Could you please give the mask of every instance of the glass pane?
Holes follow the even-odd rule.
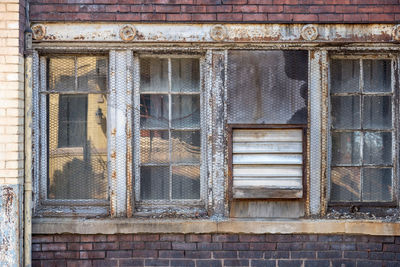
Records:
[[[331,96],[331,106],[332,112],[331,110],[332,120],[332,127],[335,129],[360,129],[360,96]]]
[[[227,87],[228,93],[227,102],[227,107],[228,123],[251,124],[307,124],[308,76],[308,51],[262,51],[230,50],[228,57],[228,74]]]
[[[199,92],[200,80],[199,59],[182,58],[182,59],[171,59],[172,69],[172,92]]]
[[[141,115],[140,120],[140,124],[142,128],[168,128],[169,124],[168,120],[169,116],[168,109],[169,111],[168,102],[168,95],[141,94],[140,99],[140,113]]]
[[[200,96],[196,94],[196,95],[171,95],[172,101],[172,120],[171,122],[172,128],[200,128]]]
[[[362,196],[364,201],[392,201],[392,168],[363,168],[363,179]]]
[[[103,57],[96,57],[93,56],[89,57],[78,57],[77,60],[78,84],[78,90],[83,91],[106,91],[107,85],[107,71],[108,73],[107,64],[107,58]]]
[[[340,133],[334,132],[332,134],[332,165],[359,165],[361,162],[360,148],[361,142],[361,132]]]
[[[169,134],[168,130],[141,130],[140,147],[141,163],[169,163]]]
[[[102,96],[103,101],[99,102],[99,95],[95,94],[83,95],[64,95],[50,94],[48,100],[48,121],[49,125],[48,134],[48,199],[107,199],[108,178],[107,171],[107,100]]]
[[[354,167],[333,167],[331,170],[331,201],[336,201],[340,202],[347,201],[360,201],[360,168]]]
[[[172,199],[200,199],[200,166],[173,166],[172,169]]]
[[[171,131],[172,145],[172,152],[171,159],[172,157],[172,162],[177,163],[196,163],[200,162],[200,131],[198,130],[196,131]]]
[[[331,92],[334,93],[355,92],[359,92],[360,63],[360,60],[351,60],[335,59],[331,61]]]
[[[146,200],[154,200],[169,199],[169,167],[156,166],[154,167],[146,166],[142,166],[141,169],[141,199]]]
[[[363,129],[392,129],[392,102],[391,104],[392,96],[364,96],[363,122]]]
[[[169,92],[168,73],[168,59],[152,58],[142,58],[140,61],[140,80],[141,84],[140,89],[143,92]]]
[[[391,60],[363,60],[363,66],[364,88],[364,92],[392,92],[391,85]]]
[[[365,132],[364,135],[364,141],[363,158],[364,164],[372,164],[376,165],[385,164],[392,164],[392,133],[388,132]]]
[[[76,89],[75,80],[75,62],[74,57],[57,57],[53,58],[50,58],[48,62],[48,90],[55,91],[73,91]]]

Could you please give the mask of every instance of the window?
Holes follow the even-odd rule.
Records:
[[[394,179],[396,171],[395,142],[396,133],[395,129],[394,108],[395,95],[392,82],[392,62],[391,58],[381,59],[362,57],[356,58],[332,58],[331,63],[330,92],[331,114],[331,168],[330,172],[331,186],[331,193],[330,198],[331,202],[358,202],[362,203],[385,202],[390,202],[394,200],[393,191]]]
[[[40,180],[40,202],[43,206],[67,206],[71,204],[84,206],[89,205],[106,206],[108,202],[107,138],[107,58],[103,56],[52,56],[42,57],[40,62],[41,74],[40,94],[39,98],[41,139],[40,155],[41,161]]]
[[[159,203],[163,204],[194,203],[201,200],[201,187],[204,177],[202,173],[204,148],[202,137],[202,102],[200,78],[200,59],[196,58],[180,56],[149,57],[141,56],[139,60],[140,70],[140,86],[139,93],[136,97],[140,98],[140,110],[134,110],[134,117],[140,116],[140,124],[136,126],[138,136],[134,146],[134,151],[140,151],[139,156],[134,165],[136,180],[135,188],[137,205],[144,204]]]

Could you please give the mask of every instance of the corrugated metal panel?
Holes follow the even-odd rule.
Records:
[[[303,140],[303,131],[300,129],[242,129],[233,131],[233,194],[235,198],[297,198],[302,197],[303,153],[302,138]]]

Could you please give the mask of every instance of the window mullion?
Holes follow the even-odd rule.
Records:
[[[168,109],[169,113],[168,128],[169,128],[168,132],[169,138],[169,201],[173,200],[172,199],[172,149],[171,129],[172,125],[172,105],[171,88],[172,84],[171,77],[172,69],[171,62],[171,58],[168,58],[168,101],[169,105]]]
[[[40,94],[39,98],[40,108],[41,106],[39,122],[40,120],[40,197],[39,195],[40,201],[47,200],[47,170],[48,172],[47,164],[48,160],[47,149],[47,94]],[[41,93],[47,90],[47,59],[44,57],[40,57],[40,87],[39,89]]]

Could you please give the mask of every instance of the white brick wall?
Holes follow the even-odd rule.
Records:
[[[23,56],[19,52],[20,25],[19,18],[20,5],[19,0],[1,0],[0,3],[0,184],[15,184],[23,182],[24,169],[24,154],[24,78],[24,61]]]

